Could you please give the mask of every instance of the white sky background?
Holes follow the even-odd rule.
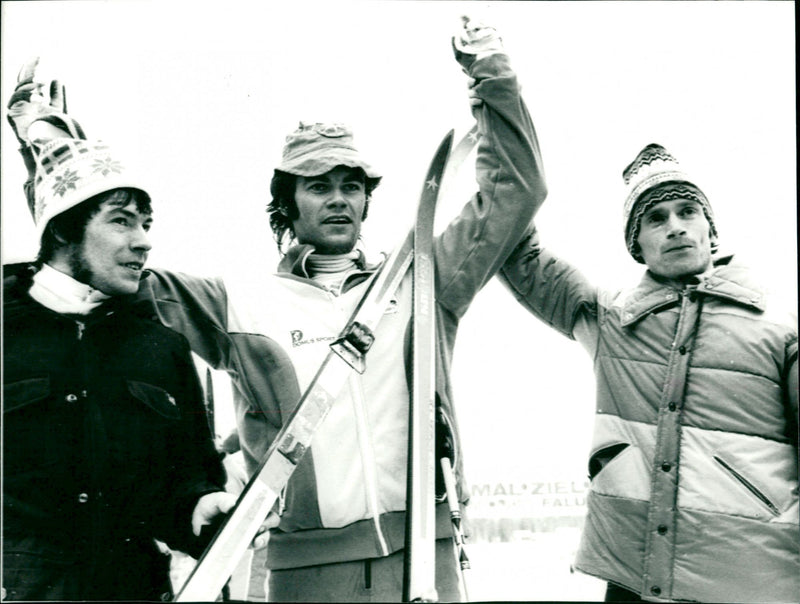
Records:
[[[602,285],[632,285],[643,270],[625,252],[622,231],[622,170],[645,144],[658,141],[672,151],[707,194],[715,210],[722,245],[761,267],[772,288],[790,302],[797,298],[794,5],[790,2],[280,2],[2,2],[2,114],[21,64],[37,54],[67,86],[69,109],[89,133],[135,155],[151,178],[155,212],[150,265],[207,275],[274,270],[277,256],[265,212],[269,182],[285,137],[301,121],[349,121],[360,143],[386,177],[374,197],[364,236],[369,251],[389,250],[409,223],[429,160],[440,138],[453,126],[462,134],[471,123],[464,76],[452,56],[449,39],[462,13],[480,13],[500,30],[520,79],[542,145],[550,193],[537,221],[545,243]],[[494,281],[481,293],[462,324],[455,356],[454,378],[470,480],[478,482],[584,475],[591,430],[594,391],[590,363],[579,346],[536,322]],[[5,263],[34,255],[33,226],[20,190],[25,176],[11,128],[2,124],[2,256]],[[458,189],[439,214],[443,220],[452,215],[473,189],[472,164],[464,167]]]

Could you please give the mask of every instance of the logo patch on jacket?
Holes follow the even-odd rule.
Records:
[[[291,330],[290,334],[293,347],[298,347],[304,345],[332,341],[337,338],[333,336],[325,336],[313,338],[304,338],[303,330]]]

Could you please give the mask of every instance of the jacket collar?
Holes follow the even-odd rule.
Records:
[[[713,297],[750,308],[759,312],[764,312],[766,307],[764,290],[752,281],[748,269],[732,261],[733,256],[726,256],[715,261],[714,269],[698,278],[698,282],[693,289],[705,296]],[[627,326],[637,322],[648,314],[679,303],[681,292],[673,286],[662,282],[648,270],[639,284],[623,302],[621,325]]]
[[[311,245],[305,244],[298,244],[291,247],[280,261],[278,267],[278,273],[288,273],[294,276],[309,279],[311,278],[306,267],[307,260],[310,254],[314,252],[315,248]],[[355,262],[359,270],[365,272],[373,272],[377,267],[377,265],[373,266],[368,264],[362,250],[358,249],[358,257]]]

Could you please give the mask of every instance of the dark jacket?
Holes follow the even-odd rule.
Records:
[[[48,310],[28,296],[33,268],[17,264],[4,269],[3,474],[3,587],[7,599],[161,599],[170,597],[169,557],[161,553],[154,539],[197,556],[199,545],[191,533],[191,514],[199,495],[223,489],[225,475],[209,434],[202,404],[202,393],[186,339],[161,325],[128,298],[113,298],[87,316],[74,318]]]

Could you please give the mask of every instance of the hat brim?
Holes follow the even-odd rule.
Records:
[[[358,153],[348,149],[339,149],[333,153],[329,151],[324,153],[308,153],[300,157],[286,160],[281,163],[277,170],[298,176],[309,177],[322,175],[339,166],[362,169],[368,178],[381,178],[381,175],[371,165],[364,161]]]
[[[36,222],[36,238],[40,240],[50,220],[63,213],[98,195],[117,189],[126,188],[140,190],[152,202],[152,197],[142,185],[141,179],[132,178],[127,174],[123,177],[102,179],[76,190],[70,191],[61,203],[56,207],[47,208]]]

